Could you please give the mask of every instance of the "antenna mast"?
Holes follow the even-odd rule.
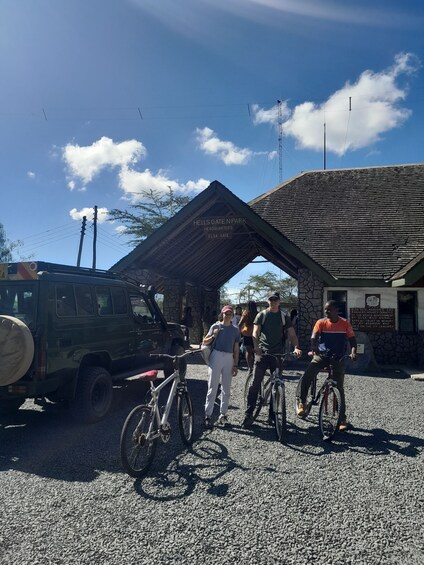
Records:
[[[282,142],[283,130],[282,126],[283,122],[282,117],[282,104],[281,100],[277,100],[278,108],[278,144],[279,166],[279,183],[282,183]]]

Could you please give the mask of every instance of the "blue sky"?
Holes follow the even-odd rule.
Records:
[[[96,205],[100,208],[98,267],[106,269],[130,250],[121,226],[106,221],[108,210],[136,203],[142,190],[152,188],[162,190],[169,186],[182,193],[195,195],[216,178],[246,202],[279,183],[278,133],[282,131],[282,177],[284,181],[303,171],[323,168],[323,123],[327,134],[327,168],[360,167],[423,162],[424,94],[424,3],[414,0],[2,0],[0,5],[0,178],[1,196],[0,219],[10,240],[23,240],[22,254],[36,259],[75,264],[82,216]],[[82,264],[91,266],[92,231],[89,225]],[[241,284],[248,274],[268,267],[262,264],[244,272],[231,284]]]

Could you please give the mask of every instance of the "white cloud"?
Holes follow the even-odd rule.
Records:
[[[71,209],[69,213],[72,219],[80,222],[85,215],[88,221],[93,221],[94,217],[94,208],[89,208],[87,207],[80,210],[78,210],[75,208]],[[99,224],[104,223],[108,218],[109,213],[107,208],[102,207],[97,209],[97,220]]]
[[[69,144],[63,148],[62,155],[69,172],[68,188],[72,191],[78,187],[77,180],[81,180],[84,184],[77,190],[86,191],[85,183],[89,183],[104,169],[118,168],[118,178],[119,186],[130,200],[135,202],[143,197],[141,193],[151,189],[157,191],[168,191],[170,187],[177,193],[193,193],[203,191],[211,182],[202,178],[194,181],[190,180],[184,183],[171,179],[165,171],[161,170],[156,174],[147,169],[143,171],[138,171],[132,168],[139,160],[147,155],[146,149],[140,141],[132,140],[115,143],[111,138],[103,137],[91,145],[81,147],[75,144]]]
[[[267,123],[274,124],[278,124],[279,116],[278,104],[267,110],[259,107],[260,106],[254,103],[251,107],[253,114],[253,120],[255,125],[265,124]],[[286,101],[281,101],[281,119],[283,120],[289,117],[291,112],[289,107]]]
[[[245,0],[241,1],[233,0],[213,0],[213,6],[256,20],[260,19],[273,24],[284,21],[286,14],[303,18],[307,17],[325,21],[346,22],[353,24],[360,24],[372,26],[417,25],[423,22],[421,16],[417,15],[413,18],[409,13],[403,12],[401,7],[394,9],[385,5],[381,7],[373,7],[369,0],[356,0],[351,3],[334,0]]]
[[[253,155],[253,153],[250,149],[244,148],[239,148],[230,141],[223,141],[218,138],[213,130],[207,127],[196,129],[197,139],[199,146],[206,154],[216,156],[223,161],[225,165],[244,165],[248,163]]]
[[[85,183],[92,181],[94,177],[106,168],[123,167],[136,163],[140,158],[145,156],[147,152],[144,146],[141,142],[134,139],[116,143],[111,139],[107,137],[103,137],[89,146],[80,146],[76,144],[68,144],[63,149],[62,156],[72,177],[80,179]]]
[[[114,230],[117,234],[121,235],[126,233],[127,229],[127,227],[122,225],[118,225]]]
[[[28,171],[27,174],[28,177],[32,179],[35,178],[36,175],[35,174],[33,171]]]
[[[181,183],[175,180],[170,179],[166,172],[161,170],[155,175],[148,168],[141,172],[123,166],[119,174],[119,183],[120,187],[132,202],[136,202],[144,197],[142,193],[151,190],[161,192],[167,192],[170,188],[174,191],[180,193],[199,192],[208,187],[211,182],[205,179],[200,179],[196,181],[189,181],[186,183]]]
[[[401,125],[411,116],[411,111],[399,105],[407,97],[408,86],[400,87],[396,81],[403,75],[410,75],[420,67],[420,62],[415,55],[408,53],[400,53],[395,58],[394,65],[378,73],[368,70],[364,71],[355,83],[348,82],[321,104],[305,102],[295,107],[290,116],[283,123],[283,134],[294,138],[299,148],[323,151],[323,124],[326,123],[326,144],[327,150],[342,156],[347,150],[354,150],[370,146],[380,140],[384,133]],[[267,111],[255,106],[255,116],[261,116],[255,123],[272,123],[276,125],[275,116],[275,107]],[[351,103],[351,111],[349,111],[349,99]]]

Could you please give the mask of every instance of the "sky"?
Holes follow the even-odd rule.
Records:
[[[89,217],[81,265],[91,267],[93,239],[92,212],[95,204],[99,210],[97,267],[107,269],[131,250],[121,224],[108,221],[108,211],[115,208],[123,210],[140,201],[143,190],[169,190],[194,196],[216,179],[246,202],[304,171],[324,168],[323,138],[326,128],[326,169],[423,163],[424,99],[424,1],[405,0],[2,0],[0,7],[0,219],[10,240],[23,242],[19,250],[21,257],[76,265],[82,216]],[[248,266],[229,283],[230,288],[239,286],[252,274],[274,269],[269,263]]]

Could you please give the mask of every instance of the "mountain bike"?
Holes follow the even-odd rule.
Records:
[[[324,441],[330,441],[334,436],[337,431],[340,422],[341,408],[341,395],[337,386],[337,382],[333,377],[333,365],[334,361],[341,362],[351,357],[349,354],[341,357],[331,355],[329,352],[319,353],[327,361],[327,366],[322,369],[322,372],[327,372],[325,380],[317,392],[317,376],[312,380],[307,393],[306,401],[304,405],[304,414],[301,419],[306,419],[309,415],[311,410],[314,405],[319,405],[319,411],[318,418],[320,430]],[[300,399],[300,380],[296,394],[296,409]]]
[[[153,460],[159,439],[164,443],[168,443],[171,437],[171,426],[169,422],[170,411],[174,398],[177,397],[177,414],[179,431],[184,445],[191,446],[193,436],[193,411],[192,402],[187,387],[185,376],[185,364],[182,360],[198,351],[187,351],[182,355],[153,354],[149,356],[158,359],[171,360],[173,368],[172,374],[163,380],[158,386],[154,385],[158,372],[152,371],[139,375],[140,380],[150,383],[150,401],[146,404],[136,406],[128,415],[125,421],[121,432],[120,445],[121,461],[124,469],[131,477],[141,477],[147,472]],[[165,406],[161,410],[159,401],[161,391],[172,381],[172,385]]]
[[[263,407],[269,405],[272,400],[273,414],[273,423],[278,441],[283,443],[286,434],[287,420],[285,384],[283,369],[284,361],[289,357],[294,357],[293,353],[279,354],[275,354],[265,353],[275,359],[277,363],[276,369],[269,376],[265,375],[262,381],[256,405],[252,415],[255,420]],[[245,411],[247,408],[247,401],[249,389],[254,377],[254,370],[250,369],[245,385],[244,395]]]

